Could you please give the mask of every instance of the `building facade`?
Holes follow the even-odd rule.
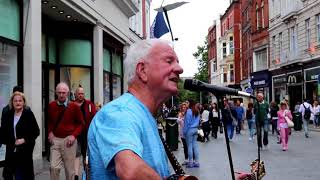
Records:
[[[278,1],[274,0],[269,2],[270,18],[269,16],[270,25],[269,30],[270,52],[270,69],[272,77],[272,99],[278,102],[285,98],[289,100],[291,110],[297,102],[301,102],[305,98],[311,101],[319,98],[318,78],[320,73],[320,1],[316,0],[288,0]]]
[[[268,0],[252,0],[251,3],[251,26],[252,60],[252,70],[250,74],[250,81],[251,85],[255,92],[263,92],[266,99],[269,103],[271,94],[271,75],[268,69],[269,67],[269,35],[268,31],[269,25],[269,11]]]
[[[27,101],[34,113],[41,131],[41,135],[37,140],[34,152],[35,158],[40,158],[47,145],[47,106],[49,102],[55,99],[55,86],[62,81],[66,82],[70,87],[70,99],[74,98],[73,92],[80,85],[85,88],[86,98],[95,102],[106,103],[121,95],[125,90],[123,61],[127,48],[134,42],[147,37],[148,31],[150,1],[146,0],[141,1],[123,0],[97,0],[93,1],[55,0],[29,1],[15,0],[0,1],[0,108],[4,107],[8,102],[13,87],[17,84],[23,86]],[[135,20],[135,27],[133,24],[133,16]]]
[[[217,76],[217,46],[217,40],[216,42],[217,33],[216,35],[217,30],[216,21],[214,21],[213,25],[209,28],[208,33],[208,63],[209,83],[213,83],[211,84],[218,83],[216,82],[220,80],[216,78]]]
[[[241,27],[241,4],[240,0],[233,0],[230,5],[225,12],[220,18],[220,22],[221,36],[218,41],[222,43],[222,47],[218,51],[220,50],[222,55],[222,60],[218,67],[222,69],[222,85],[227,86],[238,88],[240,88],[240,82],[242,78],[241,75],[241,39],[240,35]]]

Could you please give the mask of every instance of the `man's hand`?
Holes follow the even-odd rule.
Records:
[[[15,144],[16,146],[17,144],[17,146],[25,143],[25,139],[23,138],[19,139],[16,139]]]
[[[53,133],[54,132],[50,132],[48,135],[48,139],[50,144],[53,144],[53,138],[55,137]]]
[[[69,147],[71,147],[73,144],[75,140],[75,137],[73,135],[69,135],[67,138],[66,146]]]

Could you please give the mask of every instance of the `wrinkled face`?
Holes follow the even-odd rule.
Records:
[[[168,44],[162,43],[157,43],[151,48],[149,53],[145,59],[144,64],[146,78],[145,76],[145,82],[151,91],[157,95],[159,95],[162,97],[167,98],[178,93],[178,84],[179,76],[183,71],[180,65],[176,54],[172,48]]]
[[[78,88],[75,94],[77,100],[79,101],[83,101],[84,99],[84,89],[82,88]]]
[[[20,95],[15,95],[13,98],[12,104],[13,102],[13,107],[15,110],[19,110],[23,109],[25,103],[22,96]]]
[[[263,96],[259,94],[257,96],[257,100],[260,102],[264,101],[263,100]]]
[[[68,96],[69,90],[67,86],[63,84],[62,84],[58,86],[57,86],[56,90],[56,94],[58,98],[57,100],[62,103],[65,102]]]

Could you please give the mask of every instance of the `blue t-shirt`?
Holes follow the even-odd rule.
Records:
[[[103,107],[95,116],[90,125],[88,133],[88,139],[90,171],[92,180],[108,180],[119,179],[116,175],[115,168],[114,158],[117,153],[123,150],[131,150],[139,156],[162,177],[170,176],[167,158],[165,151],[158,132],[156,121],[149,111],[139,100],[129,93],[125,93],[125,94]]]

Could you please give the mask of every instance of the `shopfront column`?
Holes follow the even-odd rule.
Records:
[[[103,31],[99,22],[98,22],[93,31],[93,42],[94,46],[93,50],[94,56],[94,83],[93,81],[94,89],[94,102],[98,102],[102,104],[103,102]]]
[[[34,159],[38,159],[42,158],[42,134],[45,132],[42,132],[43,127],[42,118],[42,83],[41,79],[42,75],[41,58],[41,1],[25,1],[24,6],[23,14],[24,23],[23,32],[25,32],[23,35],[24,42],[23,55],[23,80],[24,92],[26,96],[28,105],[30,106],[37,120],[38,125],[40,129],[40,135],[36,141],[36,145],[34,151]]]

